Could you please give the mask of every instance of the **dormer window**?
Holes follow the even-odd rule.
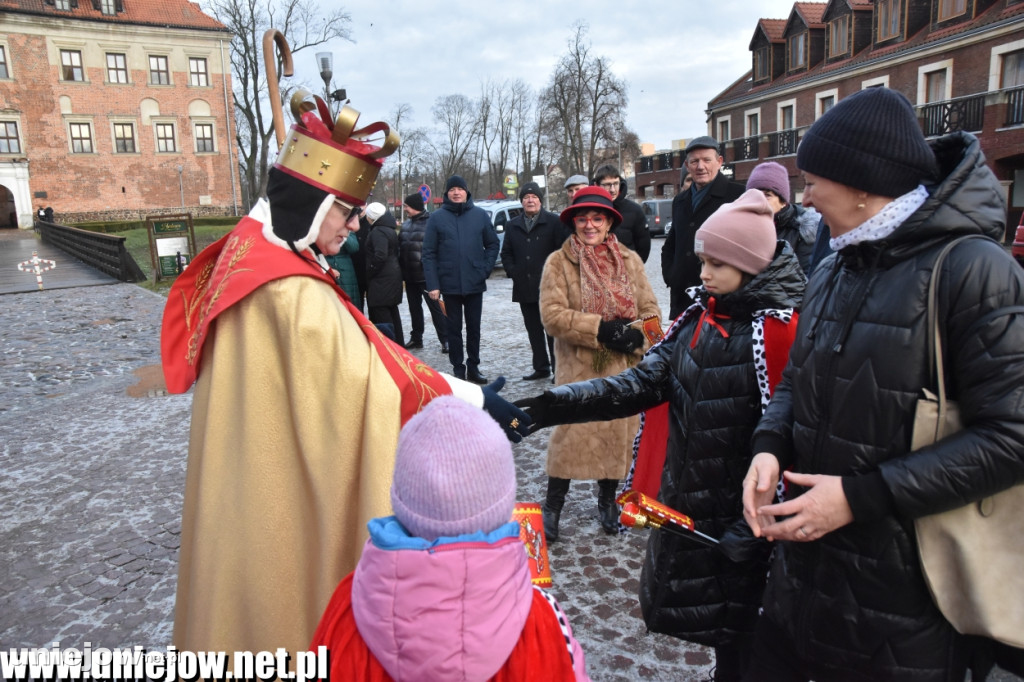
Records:
[[[849,53],[849,15],[843,15],[829,23],[829,56],[833,57]]]
[[[107,15],[112,15],[116,14],[116,8],[114,0],[100,0],[100,10],[102,14]]]
[[[960,16],[966,13],[967,9],[967,0],[939,0],[938,7],[938,14],[937,18],[939,22],[945,21],[952,18]]]
[[[55,0],[54,5],[56,9],[61,10],[65,10],[69,11],[71,8],[71,0]]]
[[[789,70],[806,67],[807,63],[807,53],[806,49],[807,43],[807,33],[803,32],[789,38],[789,47],[788,54],[789,64],[788,66]]]
[[[883,41],[898,36],[900,32],[900,26],[901,0],[879,0],[876,6],[878,32],[877,30],[878,41]]]
[[[769,78],[769,47],[758,48],[754,53],[754,80],[758,81]]]

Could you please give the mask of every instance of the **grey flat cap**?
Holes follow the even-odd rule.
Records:
[[[697,149],[713,149],[720,154],[721,153],[720,146],[717,140],[710,136],[698,136],[690,141],[685,148],[684,153],[685,154]]]
[[[568,187],[581,184],[588,185],[589,181],[587,177],[581,174],[575,174],[577,175],[570,176],[565,182],[563,187],[567,189]]]

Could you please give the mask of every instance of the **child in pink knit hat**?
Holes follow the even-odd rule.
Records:
[[[371,520],[370,535],[356,569],[340,583],[321,620],[311,647],[326,646],[330,649],[331,680],[487,680],[501,673],[507,680],[588,680],[583,653],[555,599],[532,585],[518,524],[511,521],[516,491],[515,467],[510,446],[501,428],[487,413],[457,398],[443,396],[433,400],[404,426],[399,436],[391,494],[394,516]]]
[[[636,439],[634,465],[625,488],[642,492],[692,518],[698,531],[723,540],[717,549],[689,543],[682,537],[657,530],[650,536],[640,583],[639,603],[648,629],[715,648],[715,680],[741,680],[750,656],[750,645],[766,579],[769,543],[753,537],[742,516],[741,482],[753,455],[749,447],[752,433],[786,362],[806,281],[790,245],[777,239],[771,209],[761,191],[749,190],[732,203],[721,206],[695,233],[694,250],[702,262],[701,285],[688,291],[695,302],[676,319],[661,342],[650,349],[639,365],[616,376],[559,386],[539,396],[516,402],[532,417],[534,429],[556,424],[615,419],[643,412],[640,437]]]

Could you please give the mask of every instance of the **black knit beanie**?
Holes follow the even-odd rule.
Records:
[[[417,211],[422,212],[426,209],[424,203],[422,196],[418,193],[414,193],[404,197],[403,203],[410,208]]]
[[[912,190],[920,184],[935,176],[937,169],[935,157],[923,134],[912,106],[905,96],[889,88],[871,87],[860,91],[843,99],[819,118],[804,135],[797,152],[797,165],[799,169],[871,194],[887,197],[898,197]]]
[[[453,175],[447,179],[445,190],[445,194],[454,187],[458,187],[468,191],[468,186],[465,180],[459,175]]]

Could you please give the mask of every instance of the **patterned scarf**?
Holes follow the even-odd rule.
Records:
[[[600,314],[603,321],[624,318],[631,321],[637,317],[637,306],[616,237],[610,231],[604,243],[596,246],[585,245],[574,233],[570,239],[570,248],[573,256],[579,263],[581,279],[582,312]]]

